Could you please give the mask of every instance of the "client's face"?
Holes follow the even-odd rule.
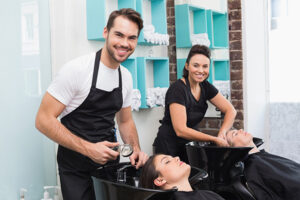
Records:
[[[245,147],[250,145],[252,141],[253,137],[251,134],[246,132],[242,129],[238,130],[232,130],[227,132],[226,137],[227,140],[230,146],[237,147]]]
[[[176,183],[184,178],[188,178],[190,173],[191,168],[190,165],[189,165],[182,161],[180,161],[179,157],[174,157],[167,155],[158,155],[155,157],[154,164],[156,169],[160,174],[160,176],[170,184]]]

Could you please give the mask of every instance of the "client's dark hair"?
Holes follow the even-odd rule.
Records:
[[[160,172],[156,171],[154,163],[155,157],[160,154],[155,154],[157,155],[150,156],[146,163],[145,164],[142,168],[142,171],[139,180],[139,186],[144,188],[155,189],[160,189],[159,187],[154,184],[154,180],[159,177],[159,173]]]

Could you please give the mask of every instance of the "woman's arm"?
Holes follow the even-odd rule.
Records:
[[[236,111],[232,104],[220,93],[217,94],[217,95],[210,100],[210,102],[214,105],[223,113],[225,113],[224,120],[218,134],[218,137],[226,138],[225,135],[228,130],[232,127],[236,115]]]
[[[186,126],[187,119],[185,106],[182,105],[177,103],[173,103],[169,105],[170,113],[170,114],[173,127],[177,136],[188,140],[205,141],[213,142],[221,146],[225,146],[228,145],[226,141],[220,138],[209,135],[193,129]]]

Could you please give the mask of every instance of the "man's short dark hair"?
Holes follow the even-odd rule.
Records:
[[[140,33],[140,32],[143,27],[143,21],[140,14],[136,11],[130,8],[124,8],[122,9],[113,11],[110,15],[107,23],[106,27],[108,31],[108,33],[113,25],[115,18],[119,16],[122,16],[137,24],[138,26],[139,31],[138,32],[138,37]]]

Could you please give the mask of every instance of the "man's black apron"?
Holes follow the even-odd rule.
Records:
[[[114,125],[115,125],[114,119],[115,115],[121,108],[123,103],[122,92],[122,80],[120,68],[118,68],[119,76],[119,87],[109,92],[96,88],[96,84],[101,56],[101,49],[96,54],[93,74],[92,85],[89,93],[87,97],[81,105],[73,111],[62,118],[60,122],[74,134],[86,140],[94,143],[106,140],[107,141],[115,142],[116,140]],[[58,149],[58,153],[57,157],[62,190],[64,200],[86,200],[95,199],[93,184],[91,177],[91,173],[101,165],[92,161],[91,159],[76,152],[66,148],[60,145]]]

